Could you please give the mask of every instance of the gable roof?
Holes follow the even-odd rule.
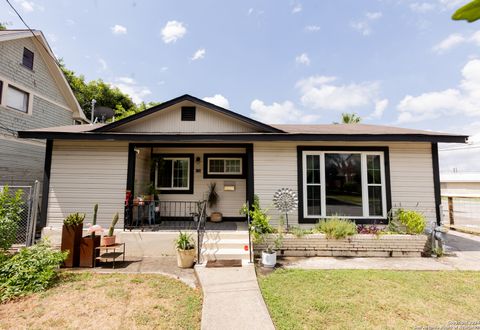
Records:
[[[262,132],[271,133],[283,133],[281,129],[265,124],[229,110],[185,93],[184,95],[180,96],[138,113],[95,129],[92,131],[97,132],[108,132],[115,128],[119,127],[145,117],[162,111],[169,108],[174,105],[184,101],[189,101],[200,106],[202,106],[208,109],[222,114],[234,119],[250,125],[258,129]]]
[[[27,38],[31,38],[47,67],[50,73],[53,77],[57,86],[72,110],[74,114],[74,118],[82,120],[85,122],[89,122],[80,106],[63,73],[57,63],[54,59],[56,58],[45,37],[41,31],[37,30],[32,30],[32,32],[27,29],[19,29],[15,30],[4,30],[0,31],[0,42],[5,41]]]

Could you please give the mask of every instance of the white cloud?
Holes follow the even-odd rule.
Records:
[[[372,105],[378,99],[379,89],[379,82],[371,82],[353,83],[341,85],[335,85],[336,77],[322,76],[312,76],[298,81],[296,87],[301,91],[301,101],[303,105],[314,109],[329,110],[334,110],[341,111],[353,108]]]
[[[457,87],[451,88],[441,91],[437,91],[427,92],[417,96],[406,95],[400,102],[397,107],[399,112],[398,123],[417,122],[429,119],[434,119],[443,116],[449,116],[461,114],[466,116],[475,117],[480,116],[480,60],[473,59],[466,63],[462,71],[463,78]]]
[[[303,53],[297,56],[296,56],[295,60],[297,64],[300,64],[308,66],[311,62],[309,57],[307,53]]]
[[[350,25],[352,28],[360,32],[362,35],[367,36],[371,34],[372,32],[371,23],[381,18],[384,15],[380,12],[367,12],[366,14],[365,12],[365,16],[363,19],[351,22]]]
[[[108,69],[108,67],[107,63],[103,58],[99,58],[98,61],[101,67],[101,70],[104,71]]]
[[[318,119],[320,117],[318,115],[306,114],[301,111],[295,107],[294,103],[290,101],[284,101],[283,103],[279,103],[275,102],[270,105],[266,105],[263,101],[256,99],[251,102],[251,107],[252,112],[251,116],[255,119],[264,122],[272,124],[297,123],[310,123]]]
[[[220,94],[215,94],[214,96],[210,97],[204,97],[203,100],[210,103],[214,104],[223,108],[228,109],[230,108],[229,100],[222,95]]]
[[[249,16],[254,12],[254,9],[253,8],[249,8],[248,12],[247,13],[248,17]]]
[[[72,19],[66,19],[66,21],[67,25],[71,26],[75,25],[75,21]]]
[[[28,12],[32,12],[35,10],[37,10],[44,11],[44,7],[40,5],[39,5],[33,1],[21,0],[16,0],[16,3],[20,4],[20,8],[21,7],[23,11]]]
[[[117,24],[112,27],[111,28],[112,33],[116,35],[128,34],[127,33],[127,28],[124,26]]]
[[[202,49],[198,49],[194,54],[191,59],[193,61],[197,60],[202,59],[205,57],[206,51],[204,48],[200,48]]]
[[[436,7],[434,3],[425,2],[419,3],[420,2],[410,3],[409,7],[413,12],[420,13],[425,13],[431,11]]]
[[[438,1],[441,6],[442,10],[447,10],[456,9],[470,1],[467,0],[440,0]]]
[[[175,42],[179,39],[183,38],[187,31],[187,30],[183,23],[174,20],[172,21],[168,21],[165,26],[161,31],[162,38],[164,42],[168,44],[169,43]]]
[[[433,47],[433,51],[440,54],[458,45],[467,41],[461,34],[452,34]]]
[[[377,119],[382,117],[385,110],[388,107],[389,101],[388,99],[384,99],[380,100],[376,100],[374,106],[375,104],[374,112],[369,115],[368,118],[373,119]]]
[[[292,14],[295,14],[301,12],[303,8],[302,5],[303,4],[298,3],[294,5],[292,9]]]
[[[110,83],[113,87],[116,87],[131,97],[133,102],[137,103],[137,104],[142,102],[146,96],[150,95],[152,93],[148,87],[139,85],[135,80],[129,77],[117,77],[114,82]]]
[[[310,32],[318,32],[320,30],[320,26],[316,25],[309,25],[305,26],[305,31]]]

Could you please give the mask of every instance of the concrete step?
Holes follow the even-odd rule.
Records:
[[[249,252],[242,249],[202,249],[201,254],[202,257],[202,261],[212,260],[235,259],[248,260],[249,258]]]
[[[204,239],[210,240],[231,239],[243,239],[247,241],[248,241],[248,231],[212,231],[208,230],[210,231],[205,231],[204,236],[203,234]]]
[[[231,249],[233,248],[240,249],[244,250],[244,246],[248,246],[248,238],[247,240],[243,239],[230,239],[212,240],[204,239],[203,242],[202,247],[203,247],[207,249],[213,248],[211,249]]]

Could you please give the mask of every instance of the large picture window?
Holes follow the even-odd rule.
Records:
[[[386,194],[384,160],[384,153],[380,151],[302,151],[302,169],[303,217],[315,219],[329,217],[338,215],[353,218],[385,218],[387,214],[386,207]]]
[[[155,172],[155,179],[156,189],[160,190],[165,193],[193,193],[193,182],[192,163],[193,155],[167,155],[157,157]]]

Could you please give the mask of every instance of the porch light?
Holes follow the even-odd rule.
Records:
[[[200,173],[201,171],[201,158],[197,156],[195,160],[195,168],[197,173]]]
[[[235,191],[236,187],[235,182],[224,182],[224,191]]]

